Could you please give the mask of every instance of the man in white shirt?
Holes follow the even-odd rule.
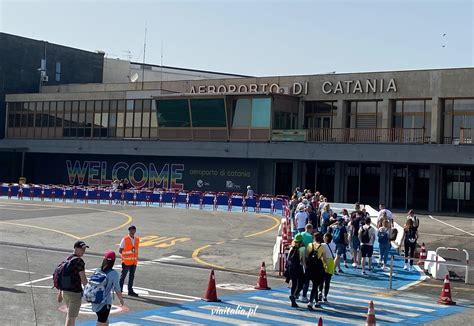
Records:
[[[384,212],[386,217],[389,220],[391,228],[392,227],[394,226],[393,213],[389,210],[385,208],[384,204],[380,204],[379,207],[379,214],[377,220],[377,224],[378,226],[380,221],[384,216]]]
[[[294,226],[297,230],[298,234],[300,232],[304,232],[305,230],[306,223],[308,216],[307,212],[305,210],[305,205],[301,203],[297,205],[297,212],[295,215],[295,222]]]

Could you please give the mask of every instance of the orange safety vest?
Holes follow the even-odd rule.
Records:
[[[128,235],[123,238],[124,242],[124,247],[121,254],[122,263],[129,266],[133,265],[137,265],[138,261],[139,236],[134,237],[135,241],[135,245],[133,247],[132,242],[132,241],[129,235]]]

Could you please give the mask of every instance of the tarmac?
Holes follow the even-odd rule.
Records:
[[[125,308],[115,307],[110,319],[118,324],[127,318],[128,325],[147,324],[148,312],[164,309],[174,316],[178,316],[181,309],[187,311],[200,302],[208,284],[210,269],[215,269],[219,295],[229,301],[246,301],[243,297],[255,285],[262,261],[266,262],[269,285],[277,292],[270,291],[266,300],[289,300],[277,296],[285,292],[286,285],[276,272],[271,270],[272,251],[280,219],[277,215],[234,212],[162,207],[142,207],[127,205],[117,205],[30,201],[26,199],[22,201],[0,198],[0,291],[4,293],[0,298],[0,325],[63,325],[65,316],[56,300],[57,290],[52,289],[52,271],[72,250],[73,243],[80,238],[90,246],[84,258],[88,274],[101,265],[103,251],[117,249],[121,238],[127,233],[127,227],[132,224],[137,226],[137,235],[141,237],[140,261],[135,280],[136,291],[141,295],[137,298],[125,297]],[[466,246],[469,251],[474,252],[472,237],[455,229],[439,223],[428,217],[421,216],[421,229],[429,247],[442,246]],[[468,325],[472,322],[474,287],[453,280],[452,287],[455,300],[460,299],[461,308],[437,315],[441,320]],[[423,281],[407,290],[391,292],[380,287],[377,291],[385,292],[396,300],[398,295],[419,295],[435,302],[441,290],[442,281]],[[472,233],[471,219],[435,217]],[[78,321],[85,325],[92,324],[96,317],[84,306]],[[303,312],[301,318],[285,310],[285,316],[272,318],[293,318],[295,324],[305,323]],[[357,297],[354,290],[342,287],[340,296]],[[354,278],[348,281],[334,279],[341,284],[348,282],[357,284],[365,280]],[[276,304],[262,316],[272,316],[269,312],[285,309]],[[437,320],[419,319],[437,326]],[[358,316],[353,323],[358,324],[362,317]],[[195,322],[202,325],[202,320],[196,317]],[[137,314],[141,314],[138,319],[129,319]],[[367,304],[361,304],[362,310],[366,310]],[[272,324],[259,319],[260,324]],[[440,229],[439,224],[447,228],[434,232]],[[166,324],[164,320],[155,324]]]

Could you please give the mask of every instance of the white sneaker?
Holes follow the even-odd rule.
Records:
[[[408,268],[407,264],[405,264],[403,269],[406,270],[408,270]]]
[[[413,268],[413,266],[409,265],[408,270],[409,271],[411,272]]]
[[[356,263],[352,263],[352,267],[357,268],[357,264]]]

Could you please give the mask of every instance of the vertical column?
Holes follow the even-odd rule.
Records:
[[[430,166],[429,193],[429,197],[428,210],[430,212],[435,212],[441,210],[442,176],[442,167],[432,164]]]
[[[377,128],[391,128],[392,126],[392,120],[394,101],[386,98],[379,102],[378,103],[378,115],[380,111],[381,112],[382,116],[382,123],[379,127],[378,125]]]
[[[346,179],[345,170],[345,163],[339,162],[335,162],[335,166],[334,193],[334,202],[344,202],[345,200]]]
[[[381,163],[380,166],[380,171],[379,192],[379,203],[382,203],[386,205],[386,207],[390,207],[391,203],[390,202],[390,190],[391,186],[390,185],[391,183],[390,168],[388,163]]]
[[[336,115],[333,122],[333,128],[346,128],[346,124],[348,113],[348,104],[349,102],[342,100],[338,100],[336,105],[337,105]]]
[[[431,137],[431,143],[442,143],[443,138],[442,131],[442,127],[444,120],[443,118],[442,101],[439,97],[433,97],[431,103],[432,103],[431,110],[431,131],[430,135],[426,135]]]

